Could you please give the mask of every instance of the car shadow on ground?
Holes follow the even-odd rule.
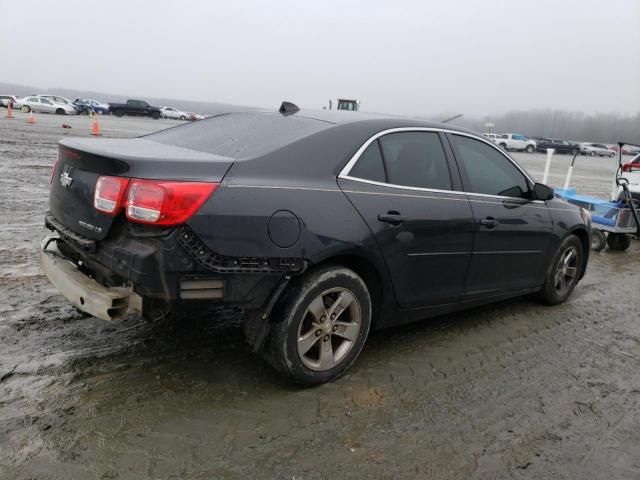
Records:
[[[183,378],[210,383],[220,382],[238,389],[277,389],[296,390],[300,388],[290,384],[263,361],[259,355],[252,352],[244,337],[239,309],[216,309],[213,314],[208,315],[204,313],[184,315],[151,323],[137,319],[111,326],[108,341],[112,343],[111,348],[93,356],[87,348],[82,349],[84,354],[77,357],[70,363],[74,379],[78,381],[116,368],[120,371],[137,367],[149,368],[160,375],[170,372]],[[524,298],[509,300],[457,313],[445,315],[371,333],[362,355],[350,372],[357,373],[360,368],[367,368],[369,363],[402,362],[406,352],[438,345],[446,340],[456,342],[456,334],[463,338],[473,330],[489,328],[497,318],[521,314],[536,307],[530,300]]]

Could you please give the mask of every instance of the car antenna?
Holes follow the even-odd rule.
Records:
[[[451,121],[455,120],[463,116],[463,114],[457,114],[453,116],[443,120],[439,123],[447,123]]]
[[[291,102],[285,101],[283,101],[279,109],[279,112],[284,116],[293,114],[301,110],[298,106]]]

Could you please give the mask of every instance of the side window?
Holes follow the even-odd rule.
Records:
[[[378,141],[376,140],[370,144],[360,157],[355,165],[348,174],[350,176],[362,179],[386,183],[386,177],[382,158]]]
[[[456,150],[456,156],[465,172],[465,188],[467,192],[511,197],[528,198],[529,194],[529,185],[524,175],[503,155],[494,148],[480,141],[468,137],[457,135],[451,135],[452,141]]]
[[[40,103],[39,99],[35,97],[31,97],[26,101],[30,102],[35,103]]]
[[[49,105],[51,105],[51,102],[47,99],[43,98],[39,100],[41,101],[41,103]]]
[[[438,133],[434,132],[403,132],[387,134],[379,139],[383,159],[388,182],[395,185],[446,190],[452,190],[451,179],[444,151]]]

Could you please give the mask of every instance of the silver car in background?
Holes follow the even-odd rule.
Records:
[[[173,107],[168,107],[160,107],[161,112],[161,116],[164,118],[184,120],[190,119],[190,114],[186,112],[181,111]]]
[[[588,143],[584,143],[580,145],[581,154],[590,156],[613,157],[616,155],[616,152],[603,144]]]
[[[77,112],[73,105],[64,103],[59,103],[47,97],[34,95],[25,97],[15,102],[14,107],[19,109],[25,113],[33,112],[46,113],[51,113],[73,115],[77,114]]]

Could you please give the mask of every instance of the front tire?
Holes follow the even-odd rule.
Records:
[[[529,153],[533,153],[535,149],[534,148],[532,145],[528,145],[526,148],[526,152]]]
[[[24,105],[19,109],[24,113],[30,113],[31,109],[29,106],[25,105]]]
[[[65,115],[66,113],[64,109],[60,108],[56,109],[55,113],[58,115]]]
[[[359,356],[369,333],[372,312],[370,296],[365,282],[352,270],[339,266],[328,266],[312,271],[297,279],[288,288],[274,313],[271,333],[263,351],[264,358],[277,370],[296,383],[309,386],[325,383],[336,379],[345,373]]]
[[[556,305],[565,302],[573,291],[582,273],[584,253],[582,244],[579,238],[575,235],[571,234],[563,240],[549,268],[542,288],[538,293],[538,298],[545,303],[549,305]]]
[[[594,156],[597,154],[593,151],[588,154],[593,157]]]

